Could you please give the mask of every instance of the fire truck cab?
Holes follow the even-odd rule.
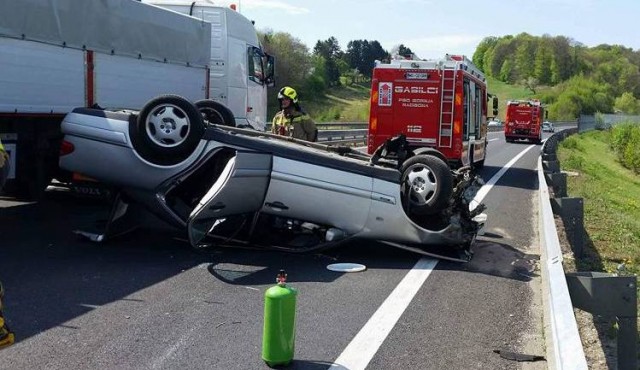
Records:
[[[483,167],[486,158],[487,142],[487,103],[488,99],[486,79],[483,73],[465,56],[451,55],[447,54],[442,60],[393,60],[387,64],[376,62],[373,72],[371,92],[371,103],[368,133],[368,153],[372,154],[389,139],[400,134],[405,135],[411,151],[410,155],[431,154],[440,158],[453,168],[464,166]],[[493,96],[493,116],[497,115],[498,100]]]
[[[545,111],[539,100],[523,100],[507,101],[504,130],[506,142],[512,142],[519,139],[524,139],[540,144],[542,141],[542,125]]]

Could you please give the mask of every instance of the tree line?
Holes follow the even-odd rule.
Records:
[[[487,37],[480,42],[473,55],[473,62],[488,75],[506,83],[523,85],[528,88],[544,103],[548,105],[550,118],[559,120],[574,119],[580,114],[613,113],[640,114],[640,52],[620,45],[611,45],[603,44],[590,48],[568,37],[544,35],[540,37],[522,33],[515,36]]]
[[[268,53],[276,56],[276,81],[278,87],[291,86],[297,89],[303,97],[312,97],[326,92],[329,88],[343,84],[350,84],[368,82],[371,78],[374,65],[376,60],[389,62],[392,54],[407,55],[413,54],[410,48],[403,45],[399,45],[393,48],[391,53],[383,48],[377,40],[352,40],[347,43],[346,50],[342,50],[336,37],[331,37],[326,40],[318,40],[311,51],[297,38],[288,33],[267,31],[258,33],[264,50]],[[276,100],[277,88],[276,91],[271,91],[269,100],[271,105]]]
[[[531,90],[535,96],[547,105],[550,120],[573,120],[581,114],[610,113],[640,114],[640,52],[620,45],[601,45],[589,47],[566,36],[534,36],[522,33],[515,36],[487,37],[480,42],[473,55],[473,62],[486,74],[506,83],[522,85]],[[392,55],[413,56],[412,50],[404,45],[397,45],[390,51],[385,50],[377,40],[350,40],[343,51],[335,37],[317,41],[312,50],[290,33],[267,31],[258,33],[265,51],[276,56],[276,85],[296,87],[305,99],[324,94],[329,88],[345,84],[368,82],[371,78],[375,61],[389,61]],[[272,90],[269,97],[270,104],[275,104],[277,89]]]

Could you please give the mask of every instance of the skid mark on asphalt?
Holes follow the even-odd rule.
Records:
[[[401,316],[437,264],[439,260],[428,258],[421,258],[407,274],[353,339],[334,362],[329,369],[347,369],[352,370],[365,369]],[[473,201],[479,204],[502,176],[512,166],[528,151],[537,145],[530,145],[511,160],[486,183],[478,192]]]

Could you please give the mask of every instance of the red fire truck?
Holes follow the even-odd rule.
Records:
[[[390,138],[401,134],[405,135],[412,154],[431,154],[442,159],[452,167],[469,166],[480,168],[484,165],[487,145],[487,86],[485,76],[470,60],[463,56],[447,54],[442,60],[393,60],[388,64],[376,63],[373,72],[368,138],[368,153],[373,154],[378,147]],[[498,98],[493,96],[493,116],[497,115]]]
[[[507,142],[512,142],[518,139],[525,139],[540,144],[542,140],[542,122],[545,111],[539,100],[517,100],[507,102],[505,122],[504,128],[505,138]]]

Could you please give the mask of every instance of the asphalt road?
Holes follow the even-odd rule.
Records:
[[[180,234],[168,229],[147,228],[104,244],[92,244],[75,236],[72,232],[106,217],[107,204],[75,198],[66,193],[48,192],[46,200],[34,205],[0,197],[0,279],[6,288],[5,316],[18,341],[14,345],[0,351],[0,369],[175,369],[267,369],[261,358],[264,291],[273,285],[279,268],[288,271],[290,285],[299,290],[298,300],[295,359],[289,369],[326,369],[339,358],[365,358],[365,353],[351,350],[349,345],[382,305],[399,317],[385,337],[383,328],[374,327],[364,343],[373,352],[366,369],[546,369],[546,362],[527,363],[504,359],[493,350],[499,350],[545,356],[539,264],[539,245],[536,227],[537,207],[534,201],[538,185],[535,169],[541,147],[525,143],[505,143],[501,132],[490,133],[489,154],[481,174],[487,182],[520,152],[528,149],[491,188],[484,199],[488,216],[485,235],[478,238],[473,260],[467,264],[433,260],[434,267],[422,284],[414,284],[415,294],[404,311],[395,295],[387,299],[418,261],[432,261],[415,254],[372,242],[357,242],[324,253],[304,255],[235,249],[192,250]],[[367,265],[365,272],[346,274],[327,271],[326,265],[337,262],[355,262]]]

